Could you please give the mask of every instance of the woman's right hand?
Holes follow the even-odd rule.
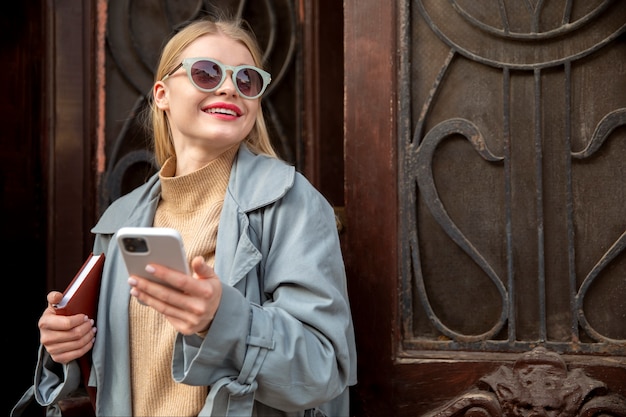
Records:
[[[82,356],[90,350],[93,346],[95,339],[96,328],[94,326],[94,320],[83,314],[68,316],[61,315],[56,313],[54,305],[61,301],[62,297],[62,293],[57,291],[51,291],[47,296],[48,306],[40,318],[38,324],[40,331],[40,342],[45,348],[55,362],[63,364],[66,364]]]

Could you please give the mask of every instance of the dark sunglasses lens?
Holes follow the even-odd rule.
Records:
[[[256,70],[249,68],[238,70],[236,75],[237,85],[240,93],[248,97],[253,97],[258,95],[262,91],[263,85],[263,79],[260,73]]]
[[[191,75],[192,79],[198,87],[209,90],[216,88],[221,82],[223,74],[218,64],[208,60],[204,60],[202,61],[198,61],[193,64],[191,68]]]

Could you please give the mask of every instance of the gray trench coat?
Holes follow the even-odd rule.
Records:
[[[349,416],[348,387],[356,383],[356,350],[344,268],[333,209],[321,194],[291,166],[275,159],[255,155],[242,145],[233,165],[219,225],[214,269],[224,284],[221,303],[206,337],[177,335],[172,362],[172,376],[178,382],[212,387],[200,415],[253,415],[300,416],[316,411],[329,416]],[[112,203],[92,230],[95,235],[93,252],[106,254],[97,321],[98,332],[93,350],[93,363],[90,384],[98,387],[97,415],[130,416],[132,411],[129,372],[128,274],[113,236],[121,226],[151,226],[160,197],[160,183],[156,174],[145,184]],[[54,363],[41,346],[35,377],[34,397],[42,405],[50,405],[74,391],[79,385],[79,369],[75,360],[64,367]]]

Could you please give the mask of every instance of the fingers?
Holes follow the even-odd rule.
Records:
[[[183,294],[180,290],[171,288],[164,285],[158,284],[146,279],[132,277],[127,281],[131,287],[130,294],[135,297],[143,304],[155,308],[158,304],[167,306],[170,305],[178,305],[184,302],[184,298]],[[164,306],[156,310],[163,312]]]
[[[65,316],[57,315],[52,312],[47,312],[39,319],[40,337],[40,342],[44,346],[55,362],[62,363],[66,363],[83,355],[90,350],[93,346],[96,331],[93,320],[84,315]]]
[[[153,308],[165,316],[168,321],[182,334],[191,334],[206,330],[212,321],[221,300],[221,283],[214,271],[204,260],[200,255],[192,260],[193,279],[189,276],[158,265],[152,265],[151,274],[178,289],[175,290],[140,277],[134,276],[130,277],[128,282],[131,287],[131,295],[135,296],[140,302]]]
[[[68,342],[56,344],[45,344],[43,345],[54,361],[58,363],[65,364],[81,357],[91,350],[93,347],[95,340],[93,333],[87,333],[79,340],[72,342]]]
[[[65,364],[83,355],[93,347],[96,329],[94,326],[94,320],[83,314],[79,314],[68,316],[57,314],[54,305],[61,301],[63,294],[57,291],[52,291],[47,294],[48,305],[37,323],[40,331],[40,342],[45,348],[55,362]]]
[[[155,264],[148,265],[146,269],[152,275],[180,292],[193,296],[206,297],[210,297],[211,293],[207,293],[207,286],[198,283],[198,279],[214,279],[219,280],[213,269],[204,262],[203,256],[198,256],[193,259],[191,264],[193,272],[194,279],[189,279],[189,276],[183,273],[175,271],[161,265]],[[154,297],[173,304],[180,302],[183,298],[177,297],[179,293],[173,292],[163,285],[159,284],[138,276],[130,276],[128,283],[140,292],[144,292]],[[131,290],[132,295],[136,296]]]
[[[190,296],[174,290],[164,287],[160,289],[148,292],[139,289],[140,283],[131,290],[131,294],[137,298],[141,303],[154,309],[163,315],[173,326],[179,332],[185,334],[192,334],[208,326],[213,316],[213,314],[207,310],[208,302],[202,298]]]
[[[191,266],[195,277],[199,279],[208,278],[218,278],[214,271],[212,267],[207,264],[204,260],[202,256],[197,256],[191,261]]]

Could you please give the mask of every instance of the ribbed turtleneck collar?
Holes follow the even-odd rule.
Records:
[[[180,213],[195,211],[202,207],[208,200],[212,201],[219,198],[223,198],[227,187],[233,161],[239,146],[234,146],[203,167],[191,173],[180,176],[173,176],[176,171],[176,157],[170,157],[164,164],[159,173],[161,184],[161,205],[176,205],[175,211]]]

